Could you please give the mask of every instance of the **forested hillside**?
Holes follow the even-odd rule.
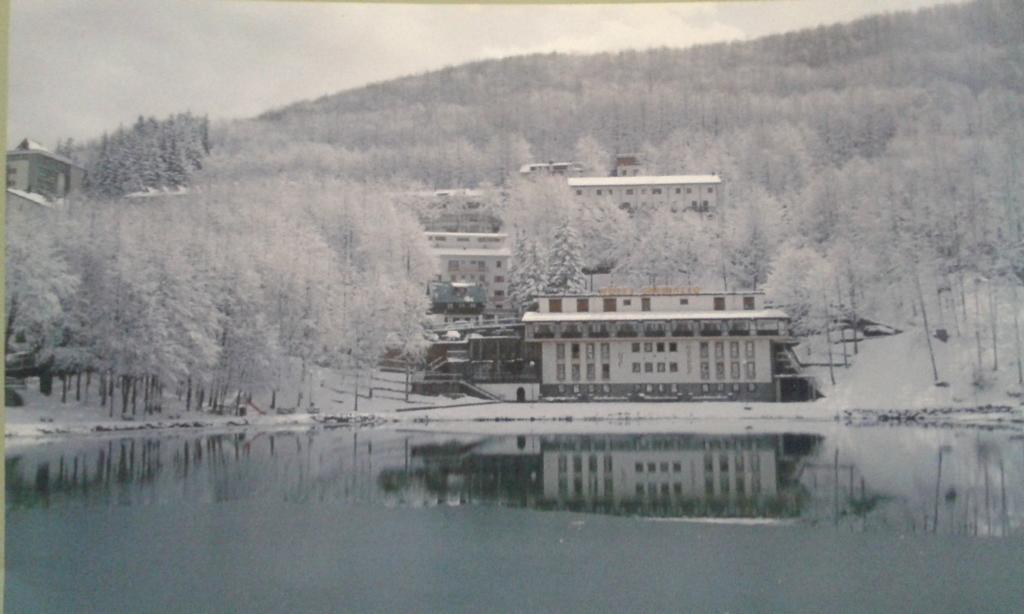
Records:
[[[133,156],[131,169],[93,176],[95,202],[79,203],[62,221],[8,219],[7,339],[53,359],[63,372],[100,372],[111,378],[154,378],[221,392],[265,384],[294,360],[362,367],[387,347],[413,351],[422,340],[416,315],[427,309],[422,287],[435,270],[413,213],[393,194],[423,187],[504,186],[499,208],[518,255],[510,281],[521,299],[554,269],[567,288],[578,285],[565,263],[612,266],[625,283],[699,285],[709,289],[763,288],[795,317],[796,331],[810,334],[837,317],[886,319],[920,331],[925,316],[978,349],[970,362],[980,386],[1015,347],[1019,370],[1021,285],[1024,275],[1024,4],[1011,0],[984,0],[731,44],[589,56],[541,55],[475,63],[353,90],[210,127],[209,139],[188,137],[189,151],[210,155],[188,166],[190,193],[131,204],[115,197],[140,187],[181,185],[174,168],[140,162],[160,159],[160,124],[144,121],[121,133],[120,147],[149,144],[150,155]],[[709,215],[656,211],[630,217],[615,207],[580,208],[560,181],[525,181],[515,172],[527,160],[576,159],[600,174],[614,152],[637,151],[650,173],[720,173],[725,185],[725,206]],[[100,140],[82,151],[104,152]]]

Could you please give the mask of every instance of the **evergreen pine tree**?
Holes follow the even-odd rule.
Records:
[[[560,226],[553,239],[553,245],[548,270],[546,291],[554,293],[571,293],[582,292],[586,290],[586,278],[583,272],[582,247],[574,227],[567,218]]]

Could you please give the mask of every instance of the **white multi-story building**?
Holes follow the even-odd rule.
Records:
[[[776,355],[792,342],[788,332],[789,316],[781,310],[763,308],[763,293],[704,293],[682,289],[651,288],[640,292],[612,289],[596,294],[538,297],[537,310],[524,313],[526,342],[540,344],[540,393],[542,397],[595,399],[630,398],[693,400],[780,400],[781,384],[775,369]]]
[[[583,168],[580,164],[573,162],[549,162],[545,163],[529,163],[525,164],[520,167],[520,174],[524,176],[545,175],[579,176],[583,174]]]
[[[722,189],[722,179],[716,175],[639,176],[583,177],[568,178],[568,185],[574,198],[583,203],[606,202],[629,212],[648,211],[667,208],[676,213],[688,210],[704,212],[721,207]]]
[[[427,232],[426,236],[431,248],[439,263],[438,281],[478,283],[487,289],[487,309],[491,311],[501,311],[507,309],[508,301],[508,268],[511,252],[508,246],[508,236],[502,233],[442,232]]]

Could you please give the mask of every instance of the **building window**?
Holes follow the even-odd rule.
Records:
[[[724,342],[715,342],[715,358],[719,360],[724,358]]]
[[[665,350],[665,346],[664,342],[658,342],[656,345],[656,351],[659,352],[664,352]]]
[[[580,381],[581,370],[579,364],[572,364],[572,381]]]
[[[603,298],[603,312],[617,312],[617,302],[615,298]]]
[[[693,200],[691,204],[691,205],[693,209],[697,209],[698,201],[694,200]]]
[[[725,380],[725,362],[716,362],[715,380]],[[578,366],[573,368],[578,372]]]
[[[455,260],[450,260],[448,263],[448,270],[451,271],[458,271],[459,269],[459,261]]]
[[[589,299],[582,298],[584,299],[577,299],[576,304],[576,312],[589,312]]]
[[[556,359],[562,362],[565,358],[565,343],[557,343],[555,347],[556,347]]]
[[[689,194],[693,193],[692,192],[692,188],[691,187],[687,187],[686,189],[686,193]]]
[[[561,381],[565,381],[566,372],[564,363],[556,364],[556,374],[557,380]]]
[[[558,313],[562,312],[562,299],[549,299],[549,312],[554,313]]]
[[[708,202],[707,200],[703,200],[702,203],[702,209],[706,211],[708,208]]]
[[[571,352],[572,360],[579,360],[580,356],[580,344],[574,342],[571,346]]]
[[[501,269],[502,267],[502,260],[501,262],[500,260],[495,262],[495,268],[497,269]]]
[[[730,344],[730,358],[735,359],[739,358],[739,341],[731,341]]]
[[[700,358],[705,359],[709,358],[709,342],[700,342]]]
[[[645,373],[653,373],[653,363],[647,362],[648,363],[644,363],[644,369]]]
[[[596,192],[597,195],[602,195],[602,191],[601,189],[597,189]]]
[[[677,342],[670,342],[669,345],[669,351],[672,352],[676,352],[678,351],[678,347]]]
[[[713,193],[713,189],[712,187],[708,187],[706,192],[710,194]]]
[[[749,360],[746,364],[746,375],[747,379],[752,379],[750,380],[756,379],[756,373],[755,362]]]
[[[725,297],[714,297],[713,301],[714,305],[714,311],[724,311],[726,308]]]
[[[678,363],[674,362],[670,362],[669,365],[669,371],[673,373],[677,373],[678,371]]]
[[[666,370],[666,365],[664,362],[661,362],[657,363],[657,371],[660,373],[664,373]]]
[[[710,379],[710,371],[708,362],[701,362],[700,372],[700,376],[701,380],[705,380],[705,381]]]
[[[579,196],[583,194],[583,191],[579,189],[576,190],[576,195]]]
[[[730,363],[730,374],[732,379],[740,379],[740,363],[735,361]]]
[[[754,297],[750,296],[744,296],[743,299],[743,306],[744,310],[755,310],[755,301]]]
[[[755,354],[755,341],[745,341],[745,354],[747,358],[754,358]]]
[[[641,300],[641,310],[646,312],[651,310],[650,298],[644,297]]]
[[[686,298],[683,298],[679,299],[679,304],[682,305],[687,305],[689,304],[689,300]]]
[[[649,353],[653,351],[653,344],[650,342],[646,342],[642,345],[644,345],[644,351]]]
[[[652,190],[652,194],[661,194],[662,192],[663,191],[659,188],[653,188]]]
[[[635,362],[633,363],[632,364],[632,372],[635,373],[641,373],[641,363]]]
[[[626,194],[629,195],[633,195],[634,193],[634,189],[626,189]]]
[[[610,363],[602,363],[601,378],[603,380],[610,380]]]
[[[494,297],[504,297],[504,293],[505,294],[503,290],[495,290],[494,293]]]
[[[590,362],[587,366],[587,373],[586,371],[588,381],[592,381],[596,379],[596,365]],[[737,365],[737,372],[738,370],[738,363],[734,363]]]
[[[750,392],[755,392],[756,390],[756,384],[752,383],[748,383],[747,386],[747,390]]]
[[[602,343],[601,346],[601,351],[600,351],[602,359],[610,359],[610,343]]]
[[[502,283],[505,281],[503,276],[495,276],[494,278],[494,282],[497,283]]]
[[[626,306],[631,306],[631,299],[623,299],[623,305]]]
[[[675,189],[675,194],[680,194],[681,192],[681,188],[677,187]]]
[[[595,351],[595,343],[587,343],[586,346],[586,357],[588,361],[592,361],[594,359]]]
[[[631,348],[632,352],[637,353],[641,352],[641,344],[637,342],[633,342],[635,343],[632,343]]]

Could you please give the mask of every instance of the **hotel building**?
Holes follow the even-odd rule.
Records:
[[[789,317],[781,310],[764,308],[762,292],[705,293],[653,288],[648,293],[611,290],[596,294],[538,296],[537,309],[523,315],[526,342],[539,345],[540,369],[540,395],[545,398],[684,400],[723,400],[768,401],[782,400],[782,388],[776,357],[794,343],[789,334]]]
[[[438,281],[457,282],[472,282],[485,287],[487,299],[486,308],[489,311],[501,311],[507,309],[508,299],[508,265],[511,254],[506,233],[438,232],[427,232],[426,236],[433,254],[438,258],[439,268]]]

